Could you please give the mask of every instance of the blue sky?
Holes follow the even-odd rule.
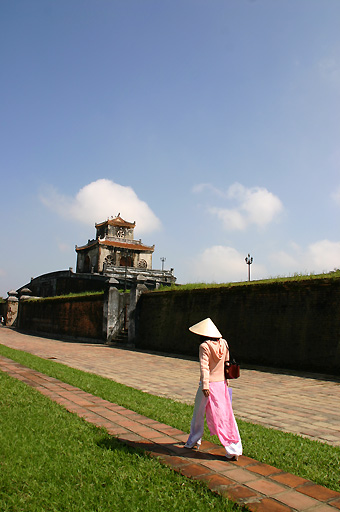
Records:
[[[14,0],[0,3],[1,109],[0,137],[1,201],[2,232],[0,270],[0,297],[43,273],[76,267],[75,245],[82,245],[95,235],[94,224],[119,213],[125,220],[136,221],[135,238],[156,246],[152,267],[161,268],[160,257],[166,257],[165,268],[174,267],[178,282],[221,282],[247,280],[247,266],[244,259],[249,252],[254,259],[251,269],[252,279],[328,271],[340,267],[340,1],[334,0],[38,0]]]

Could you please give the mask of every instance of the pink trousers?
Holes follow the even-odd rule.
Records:
[[[211,435],[217,435],[221,443],[225,448],[227,457],[242,454],[242,444],[237,425],[233,412],[227,385],[225,381],[213,382],[209,383],[210,397],[205,397],[202,390],[202,384],[200,383],[197,391],[189,438],[186,444],[190,447],[201,444],[201,440],[204,430],[204,417],[206,416],[209,429]]]

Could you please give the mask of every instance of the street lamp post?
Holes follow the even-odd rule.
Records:
[[[245,259],[245,261],[248,266],[248,281],[250,281],[250,266],[253,262],[253,256],[252,258],[248,252],[248,256]]]
[[[164,271],[164,263],[166,260],[166,258],[165,257],[161,257],[160,259],[162,262],[162,271]]]

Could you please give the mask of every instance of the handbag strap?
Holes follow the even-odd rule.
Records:
[[[228,362],[230,363],[234,363],[232,362],[236,363],[235,359],[233,358],[228,344],[226,340],[224,340],[227,348],[229,352],[229,358]]]

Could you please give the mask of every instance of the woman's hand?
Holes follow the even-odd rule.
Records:
[[[209,397],[210,393],[209,389],[204,389],[202,390],[205,397]]]

